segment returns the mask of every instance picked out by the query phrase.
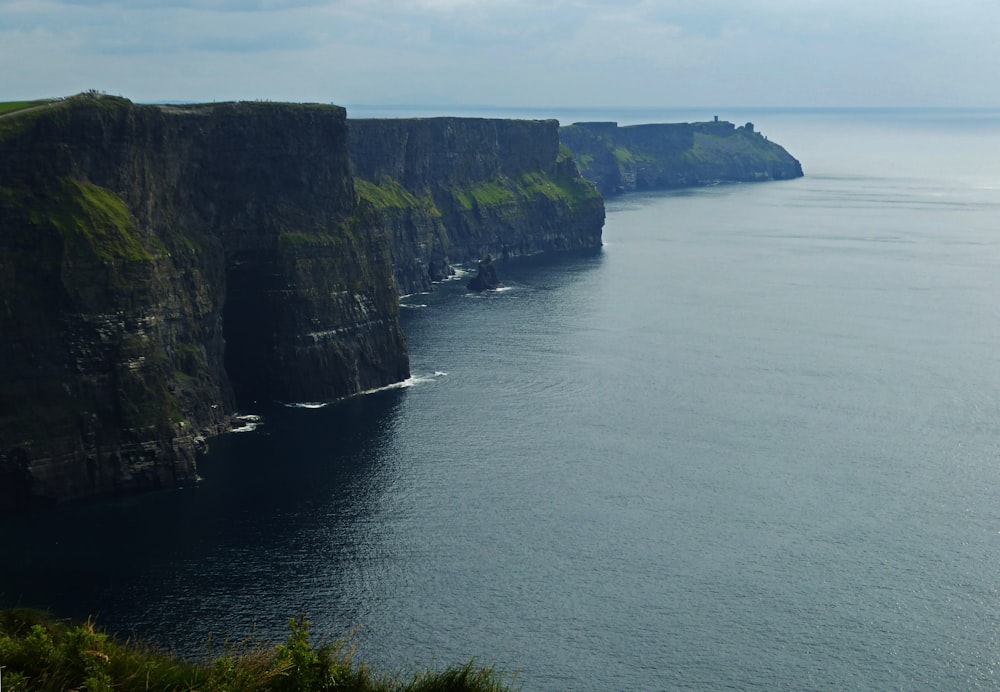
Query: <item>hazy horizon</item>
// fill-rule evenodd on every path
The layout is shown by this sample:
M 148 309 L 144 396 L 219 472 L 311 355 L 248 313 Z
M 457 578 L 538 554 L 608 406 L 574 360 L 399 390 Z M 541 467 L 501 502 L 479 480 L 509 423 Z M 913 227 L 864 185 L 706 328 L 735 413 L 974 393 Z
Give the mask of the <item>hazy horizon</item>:
M 976 0 L 958 0 L 947 7 L 929 1 L 872 3 L 859 0 L 774 0 L 681 2 L 644 0 L 286 0 L 12 0 L 0 6 L 0 101 L 66 96 L 93 88 L 140 102 L 262 100 L 376 105 L 383 108 L 411 105 L 592 109 L 619 102 L 629 108 L 720 108 L 719 103 L 759 109 L 786 107 L 990 107 L 1000 105 L 994 84 L 1000 49 L 992 33 L 1000 17 L 1000 6 Z

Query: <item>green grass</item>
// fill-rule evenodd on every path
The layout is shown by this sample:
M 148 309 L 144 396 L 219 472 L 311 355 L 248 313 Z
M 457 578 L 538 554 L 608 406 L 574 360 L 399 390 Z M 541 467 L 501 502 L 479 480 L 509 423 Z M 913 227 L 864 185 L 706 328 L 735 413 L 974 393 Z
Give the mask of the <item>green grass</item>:
M 769 142 L 758 133 L 735 129 L 731 135 L 721 137 L 709 132 L 696 132 L 691 147 L 681 154 L 680 159 L 691 164 L 726 166 L 740 157 L 760 162 L 781 161 L 788 155 L 783 149 Z
M 133 106 L 132 102 L 122 97 L 106 95 L 95 91 L 90 91 L 65 98 L 34 101 L 7 102 L 0 105 L 0 141 L 20 135 L 30 130 L 31 126 L 41 118 L 49 119 L 56 127 L 61 127 L 67 123 L 68 115 L 75 108 L 97 108 L 101 110 L 113 110 Z M 35 108 L 35 106 L 48 106 L 44 108 Z
M 496 671 L 469 663 L 439 671 L 421 672 L 406 680 L 376 675 L 366 665 L 353 661 L 354 648 L 344 641 L 314 644 L 310 640 L 310 624 L 303 616 L 289 621 L 289 637 L 281 644 L 247 641 L 237 645 L 226 645 L 219 654 L 200 662 L 187 661 L 132 640 L 121 641 L 99 630 L 91 620 L 81 624 L 68 624 L 31 609 L 0 610 L 0 660 L 3 690 L 7 692 L 81 690 L 92 692 L 124 692 L 182 690 L 261 692 L 502 692 L 509 689 Z
M 392 208 L 410 208 L 419 206 L 419 200 L 395 181 L 388 178 L 379 184 L 374 183 L 358 178 L 354 179 L 355 192 L 359 199 L 367 201 L 375 208 L 381 210 Z
M 448 190 L 459 206 L 467 210 L 484 207 L 499 207 L 537 199 L 541 197 L 557 202 L 562 202 L 572 209 L 581 203 L 599 199 L 600 195 L 594 186 L 581 177 L 571 174 L 567 171 L 551 175 L 543 171 L 526 172 L 515 179 L 501 177 L 466 188 L 453 187 Z M 565 159 L 560 158 L 559 163 L 565 164 Z
M 22 189 L 0 188 L 0 201 L 19 209 L 34 228 L 55 228 L 69 249 L 90 252 L 103 262 L 110 262 L 119 259 L 134 261 L 152 260 L 152 255 L 143 244 L 124 201 L 113 192 L 99 186 L 69 178 L 65 178 L 44 189 Z
M 54 109 L 61 109 L 66 108 L 65 104 L 55 105 L 51 108 L 39 109 L 32 109 L 30 102 L 11 102 L 3 105 L 8 107 L 0 115 L 0 137 L 0 142 L 28 131 L 31 125 L 43 114 L 49 114 Z
M 601 199 L 600 194 L 594 186 L 583 178 L 566 173 L 550 176 L 543 172 L 534 172 L 524 174 L 518 179 L 517 188 L 522 197 L 529 199 L 541 196 L 553 201 L 558 201 L 573 209 L 582 204 L 595 202 Z
M 37 106 L 45 105 L 52 102 L 51 100 L 45 99 L 46 100 L 24 101 L 0 102 L 0 115 L 2 115 Z
M 374 210 L 378 212 L 398 211 L 415 213 L 420 217 L 431 219 L 440 219 L 441 213 L 434 200 L 429 190 L 425 189 L 422 193 L 416 194 L 406 189 L 396 181 L 386 177 L 381 180 L 378 184 L 358 178 L 354 179 L 355 192 L 360 206 L 367 204 Z
M 635 162 L 635 157 L 630 150 L 623 146 L 616 146 L 613 151 L 614 156 L 619 165 L 627 164 Z
M 449 190 L 453 197 L 460 207 L 469 210 L 480 207 L 494 207 L 514 203 L 516 199 L 513 191 L 500 180 L 492 180 L 479 183 L 471 187 L 454 187 Z

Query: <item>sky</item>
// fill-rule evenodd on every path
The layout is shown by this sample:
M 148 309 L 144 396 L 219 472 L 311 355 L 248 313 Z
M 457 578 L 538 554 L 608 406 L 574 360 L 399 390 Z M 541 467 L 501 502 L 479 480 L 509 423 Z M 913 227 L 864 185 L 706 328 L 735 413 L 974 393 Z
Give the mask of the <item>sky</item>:
M 991 0 L 468 0 L 0 0 L 0 101 L 66 96 L 93 88 L 138 102 L 262 100 L 394 106 L 407 104 L 666 108 L 730 105 L 761 107 L 990 107 L 1000 105 L 1000 3 Z

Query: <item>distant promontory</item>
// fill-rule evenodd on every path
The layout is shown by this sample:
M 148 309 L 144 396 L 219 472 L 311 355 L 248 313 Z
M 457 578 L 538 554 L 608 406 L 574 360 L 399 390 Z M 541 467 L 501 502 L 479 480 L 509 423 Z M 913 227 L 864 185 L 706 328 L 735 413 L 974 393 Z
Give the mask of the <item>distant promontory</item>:
M 560 141 L 573 152 L 582 175 L 595 184 L 604 196 L 627 192 L 700 186 L 719 183 L 752 182 L 793 179 L 804 175 L 800 163 L 783 148 L 756 131 L 752 122 L 739 127 L 717 119 L 709 122 L 620 126 L 614 122 L 582 122 L 560 128 Z
M 387 121 L 348 121 L 345 109 L 333 105 L 248 102 L 185 105 L 140 105 L 123 98 L 92 92 L 64 99 L 0 105 L 0 433 L 0 509 L 195 483 L 197 454 L 211 437 L 229 429 L 232 414 L 254 401 L 326 402 L 405 380 L 410 374 L 406 343 L 399 321 L 399 294 L 428 289 L 458 263 L 564 249 L 601 247 L 604 201 L 559 145 L 557 121 L 440 118 Z
M 605 214 L 602 194 L 723 182 L 770 180 L 802 176 L 800 163 L 753 129 L 724 122 L 619 127 L 614 123 L 582 123 L 560 128 L 558 121 L 469 118 L 348 119 L 345 109 L 332 105 L 246 102 L 187 105 L 139 105 L 120 97 L 91 92 L 63 99 L 0 105 L 0 451 L 0 510 L 93 496 L 186 485 L 197 481 L 196 456 L 210 438 L 230 430 L 234 413 L 251 401 L 327 402 L 404 380 L 410 375 L 406 341 L 399 322 L 399 294 L 429 290 L 457 265 L 542 252 L 600 248 Z

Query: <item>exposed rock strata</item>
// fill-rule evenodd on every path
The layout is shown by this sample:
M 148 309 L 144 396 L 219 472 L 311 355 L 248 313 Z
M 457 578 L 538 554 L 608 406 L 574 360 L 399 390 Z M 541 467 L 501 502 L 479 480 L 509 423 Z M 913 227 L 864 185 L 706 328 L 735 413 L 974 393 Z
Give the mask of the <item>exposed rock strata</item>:
M 558 122 L 450 118 L 346 121 L 344 110 L 335 106 L 247 103 L 175 107 L 137 106 L 123 99 L 88 95 L 0 118 L 0 349 L 0 510 L 36 502 L 188 484 L 196 480 L 195 457 L 207 438 L 227 430 L 238 400 L 328 401 L 408 377 L 406 345 L 398 323 L 398 294 L 425 290 L 459 263 L 555 250 L 600 247 L 604 204 L 596 185 L 607 192 L 801 176 L 799 163 L 749 128 L 723 123 L 618 127 L 613 123 L 574 125 L 561 131 L 595 185 L 583 178 L 569 149 L 560 146 Z
M 593 182 L 605 196 L 631 191 L 699 186 L 723 182 L 749 182 L 797 178 L 803 175 L 801 164 L 784 149 L 755 131 L 751 123 L 738 127 L 728 121 L 698 123 L 654 124 L 619 127 L 615 122 L 595 122 L 577 123 L 560 129 L 560 139 L 573 153 L 584 177 Z
M 472 262 L 488 255 L 500 259 L 546 251 L 600 247 L 604 218 L 603 199 L 591 183 L 582 178 L 571 155 L 560 147 L 557 120 L 538 121 L 448 117 L 421 119 L 348 119 L 350 151 L 360 197 L 375 206 L 389 235 L 397 283 L 403 293 L 421 292 L 448 273 L 450 264 Z
M 604 201 L 559 145 L 557 122 L 448 119 L 351 122 L 349 158 L 345 110 L 332 106 L 254 103 L 139 107 L 124 99 L 88 94 L 0 118 L 0 365 L 0 510 L 39 502 L 187 484 L 196 480 L 195 457 L 207 438 L 227 430 L 238 400 L 327 401 L 398 381 L 409 376 L 406 345 L 398 323 L 398 293 L 426 289 L 459 262 L 600 245 Z
M 377 214 L 357 204 L 349 168 L 345 112 L 340 107 L 251 103 L 174 107 L 136 106 L 121 98 L 78 97 L 0 120 L 0 335 L 0 508 L 107 493 L 186 484 L 195 481 L 195 453 L 205 438 L 227 429 L 237 396 L 295 401 L 330 400 L 408 377 L 406 344 L 398 323 L 398 296 L 391 269 L 389 248 Z
M 477 275 L 467 282 L 467 289 L 474 291 L 479 292 L 498 288 L 501 284 L 497 275 L 496 269 L 491 257 L 486 257 L 478 263 Z

